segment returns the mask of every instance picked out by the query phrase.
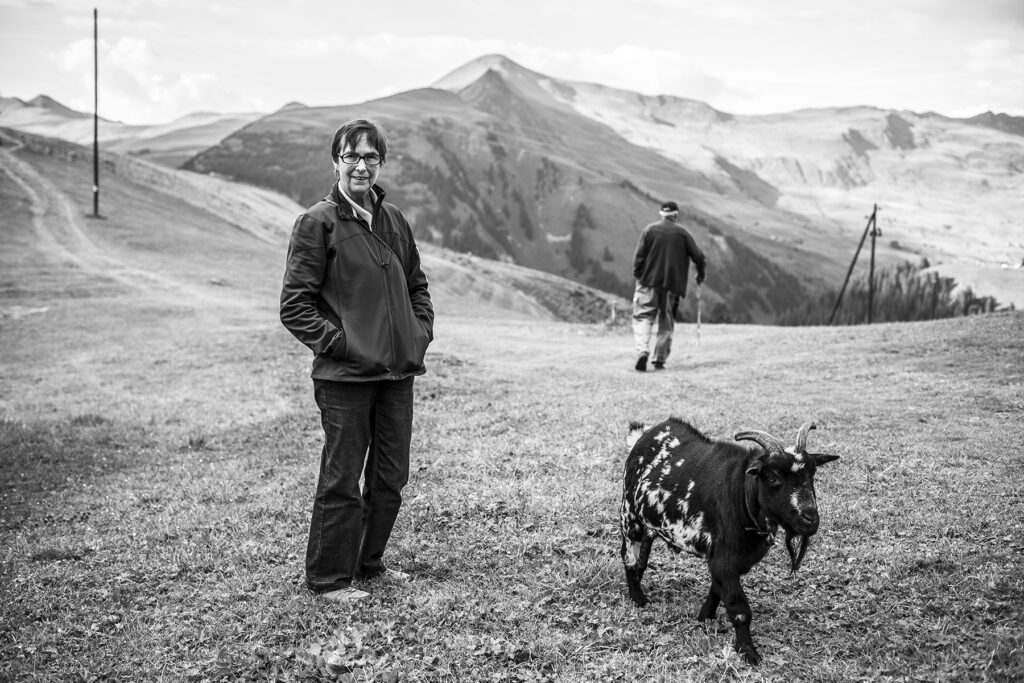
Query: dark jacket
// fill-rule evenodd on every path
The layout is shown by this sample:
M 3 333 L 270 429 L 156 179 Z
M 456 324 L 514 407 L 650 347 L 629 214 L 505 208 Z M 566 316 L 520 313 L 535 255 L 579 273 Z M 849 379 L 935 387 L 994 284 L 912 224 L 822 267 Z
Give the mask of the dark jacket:
M 698 281 L 703 281 L 705 276 L 706 258 L 689 232 L 675 222 L 666 219 L 649 225 L 644 230 L 638 242 L 634 259 L 634 277 L 641 285 L 666 290 L 685 298 L 690 260 L 696 265 Z
M 432 335 L 434 315 L 425 277 L 409 223 L 397 207 L 384 201 L 385 190 L 374 185 L 377 200 L 373 210 L 372 230 L 355 213 L 336 185 L 326 197 L 297 218 L 290 241 L 280 303 L 280 318 L 285 327 L 314 353 L 312 378 L 339 381 L 366 381 L 403 378 L 424 373 L 424 356 Z

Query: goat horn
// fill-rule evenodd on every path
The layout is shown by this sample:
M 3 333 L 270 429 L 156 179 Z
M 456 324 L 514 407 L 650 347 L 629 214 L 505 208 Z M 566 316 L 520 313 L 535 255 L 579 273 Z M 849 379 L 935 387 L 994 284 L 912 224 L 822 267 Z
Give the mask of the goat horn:
M 815 423 L 808 421 L 801 426 L 798 433 L 796 446 L 795 448 L 795 452 L 800 453 L 806 453 L 806 444 L 809 431 L 816 429 Z
M 734 437 L 735 441 L 748 440 L 754 441 L 760 445 L 767 451 L 769 455 L 782 455 L 785 450 L 781 442 L 775 437 L 770 434 L 760 431 L 753 430 L 737 433 Z

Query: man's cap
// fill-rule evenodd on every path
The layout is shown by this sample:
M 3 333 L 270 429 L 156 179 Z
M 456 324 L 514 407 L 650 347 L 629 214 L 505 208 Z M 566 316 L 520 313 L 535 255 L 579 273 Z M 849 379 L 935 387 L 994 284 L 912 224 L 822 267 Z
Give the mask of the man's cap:
M 666 201 L 661 205 L 660 209 L 660 213 L 664 214 L 675 213 L 679 211 L 678 206 L 676 202 L 672 201 Z

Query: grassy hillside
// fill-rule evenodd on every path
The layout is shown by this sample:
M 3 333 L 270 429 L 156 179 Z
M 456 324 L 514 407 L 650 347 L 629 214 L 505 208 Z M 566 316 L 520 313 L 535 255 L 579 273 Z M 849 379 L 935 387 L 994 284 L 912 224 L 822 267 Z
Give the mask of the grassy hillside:
M 97 221 L 85 218 L 92 212 L 92 152 L 72 143 L 9 131 L 4 137 L 0 128 L 0 140 L 7 149 L 21 148 L 12 164 L 28 165 L 29 192 L 37 196 L 43 235 L 71 263 L 109 279 L 139 264 L 147 269 L 143 280 L 153 280 L 155 272 L 179 278 L 164 283 L 166 289 L 185 286 L 200 298 L 225 294 L 229 298 L 250 297 L 264 307 L 276 306 L 288 237 L 295 218 L 304 208 L 279 193 L 214 177 L 172 170 L 134 158 L 102 152 L 101 211 L 105 219 Z M 590 322 L 608 319 L 613 308 L 621 312 L 629 303 L 611 294 L 549 274 L 459 254 L 424 243 L 420 248 L 435 301 L 472 315 L 492 315 Z M 15 265 L 24 256 L 18 251 L 10 251 L 7 258 Z M 69 255 L 63 241 L 82 251 Z
M 620 296 L 632 295 L 632 258 L 641 229 L 656 220 L 659 203 L 670 196 L 687 207 L 687 225 L 709 257 L 708 297 L 723 310 L 720 319 L 763 321 L 805 296 L 803 279 L 812 280 L 833 262 L 830 256 L 812 259 L 796 245 L 779 246 L 767 237 L 744 229 L 749 201 L 740 190 L 728 184 L 719 185 L 681 164 L 623 138 L 607 126 L 564 108 L 552 107 L 533 99 L 492 70 L 458 94 L 434 89 L 414 90 L 360 105 L 283 110 L 251 124 L 184 164 L 190 171 L 211 172 L 280 191 L 304 204 L 317 200 L 332 182 L 328 144 L 338 124 L 353 117 L 380 119 L 392 134 L 389 160 L 379 180 L 423 234 L 424 240 L 458 251 L 513 262 L 569 278 Z M 798 260 L 809 262 L 804 268 L 793 267 Z
M 202 150 L 221 141 L 225 137 L 262 115 L 254 113 L 223 114 L 202 112 L 187 115 L 168 123 L 153 125 L 130 125 L 100 117 L 95 132 L 92 114 L 75 111 L 43 94 L 28 102 L 15 98 L 0 97 L 0 126 L 35 135 L 50 137 L 90 146 L 97 131 L 102 145 L 121 153 L 132 154 L 169 167 L 176 167 Z
M 85 220 L 90 192 L 67 159 L 14 154 L 47 181 L 30 178 L 4 153 L 0 184 L 3 238 L 0 345 L 0 678 L 18 681 L 111 680 L 330 680 L 325 661 L 332 654 L 344 680 L 1010 680 L 1022 677 L 1022 487 L 1016 454 L 1024 434 L 1024 314 L 1001 314 L 928 323 L 847 328 L 777 328 L 704 324 L 698 349 L 694 326 L 681 325 L 667 371 L 634 373 L 628 327 L 550 321 L 493 308 L 488 318 L 439 296 L 436 341 L 428 353 L 428 374 L 417 380 L 413 474 L 388 559 L 416 577 L 411 584 L 375 586 L 371 602 L 351 607 L 324 604 L 301 588 L 303 552 L 321 439 L 308 374 L 309 355 L 275 321 L 279 249 L 186 202 L 115 176 L 108 183 L 105 221 Z M 791 575 L 778 548 L 746 578 L 763 665 L 751 670 L 731 651 L 732 628 L 722 619 L 706 628 L 693 621 L 708 580 L 701 562 L 657 548 L 646 581 L 653 603 L 641 611 L 627 602 L 618 555 L 617 513 L 627 420 L 658 420 L 672 412 L 719 438 L 747 428 L 770 430 L 790 441 L 802 420 L 818 421 L 810 446 L 843 458 L 818 474 L 822 526 L 799 573 Z M 64 224 L 68 215 L 82 219 L 80 235 Z
M 464 253 L 510 260 L 624 296 L 630 296 L 629 261 L 638 233 L 661 200 L 672 197 L 690 209 L 694 234 L 709 252 L 714 267 L 704 292 L 718 321 L 775 321 L 775 314 L 799 304 L 825 289 L 839 285 L 871 207 L 877 205 L 883 238 L 876 246 L 881 266 L 927 258 L 937 269 L 980 294 L 1021 307 L 1024 301 L 1020 215 L 1024 212 L 1022 118 L 988 112 L 967 120 L 866 106 L 805 110 L 762 116 L 741 116 L 715 110 L 704 103 L 666 95 L 650 96 L 597 84 L 565 81 L 532 71 L 498 54 L 476 58 L 428 87 L 352 106 L 310 108 L 295 102 L 250 126 L 257 115 L 194 114 L 160 126 L 131 126 L 100 120 L 100 137 L 112 149 L 174 166 L 189 156 L 188 167 L 274 188 L 305 205 L 317 198 L 331 181 L 323 144 L 340 121 L 355 116 L 379 117 L 394 132 L 396 144 L 386 179 L 389 188 L 422 231 L 423 240 Z M 0 125 L 81 142 L 92 138 L 90 118 L 42 96 L 28 103 L 1 97 Z

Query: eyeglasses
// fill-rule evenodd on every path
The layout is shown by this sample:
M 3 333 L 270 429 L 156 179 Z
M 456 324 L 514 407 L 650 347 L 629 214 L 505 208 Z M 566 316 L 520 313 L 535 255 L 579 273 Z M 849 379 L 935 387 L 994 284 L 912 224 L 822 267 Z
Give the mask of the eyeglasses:
M 379 154 L 373 153 L 362 155 L 352 152 L 346 152 L 340 156 L 340 160 L 344 163 L 350 165 L 357 165 L 361 159 L 369 167 L 381 165 L 382 160 Z

